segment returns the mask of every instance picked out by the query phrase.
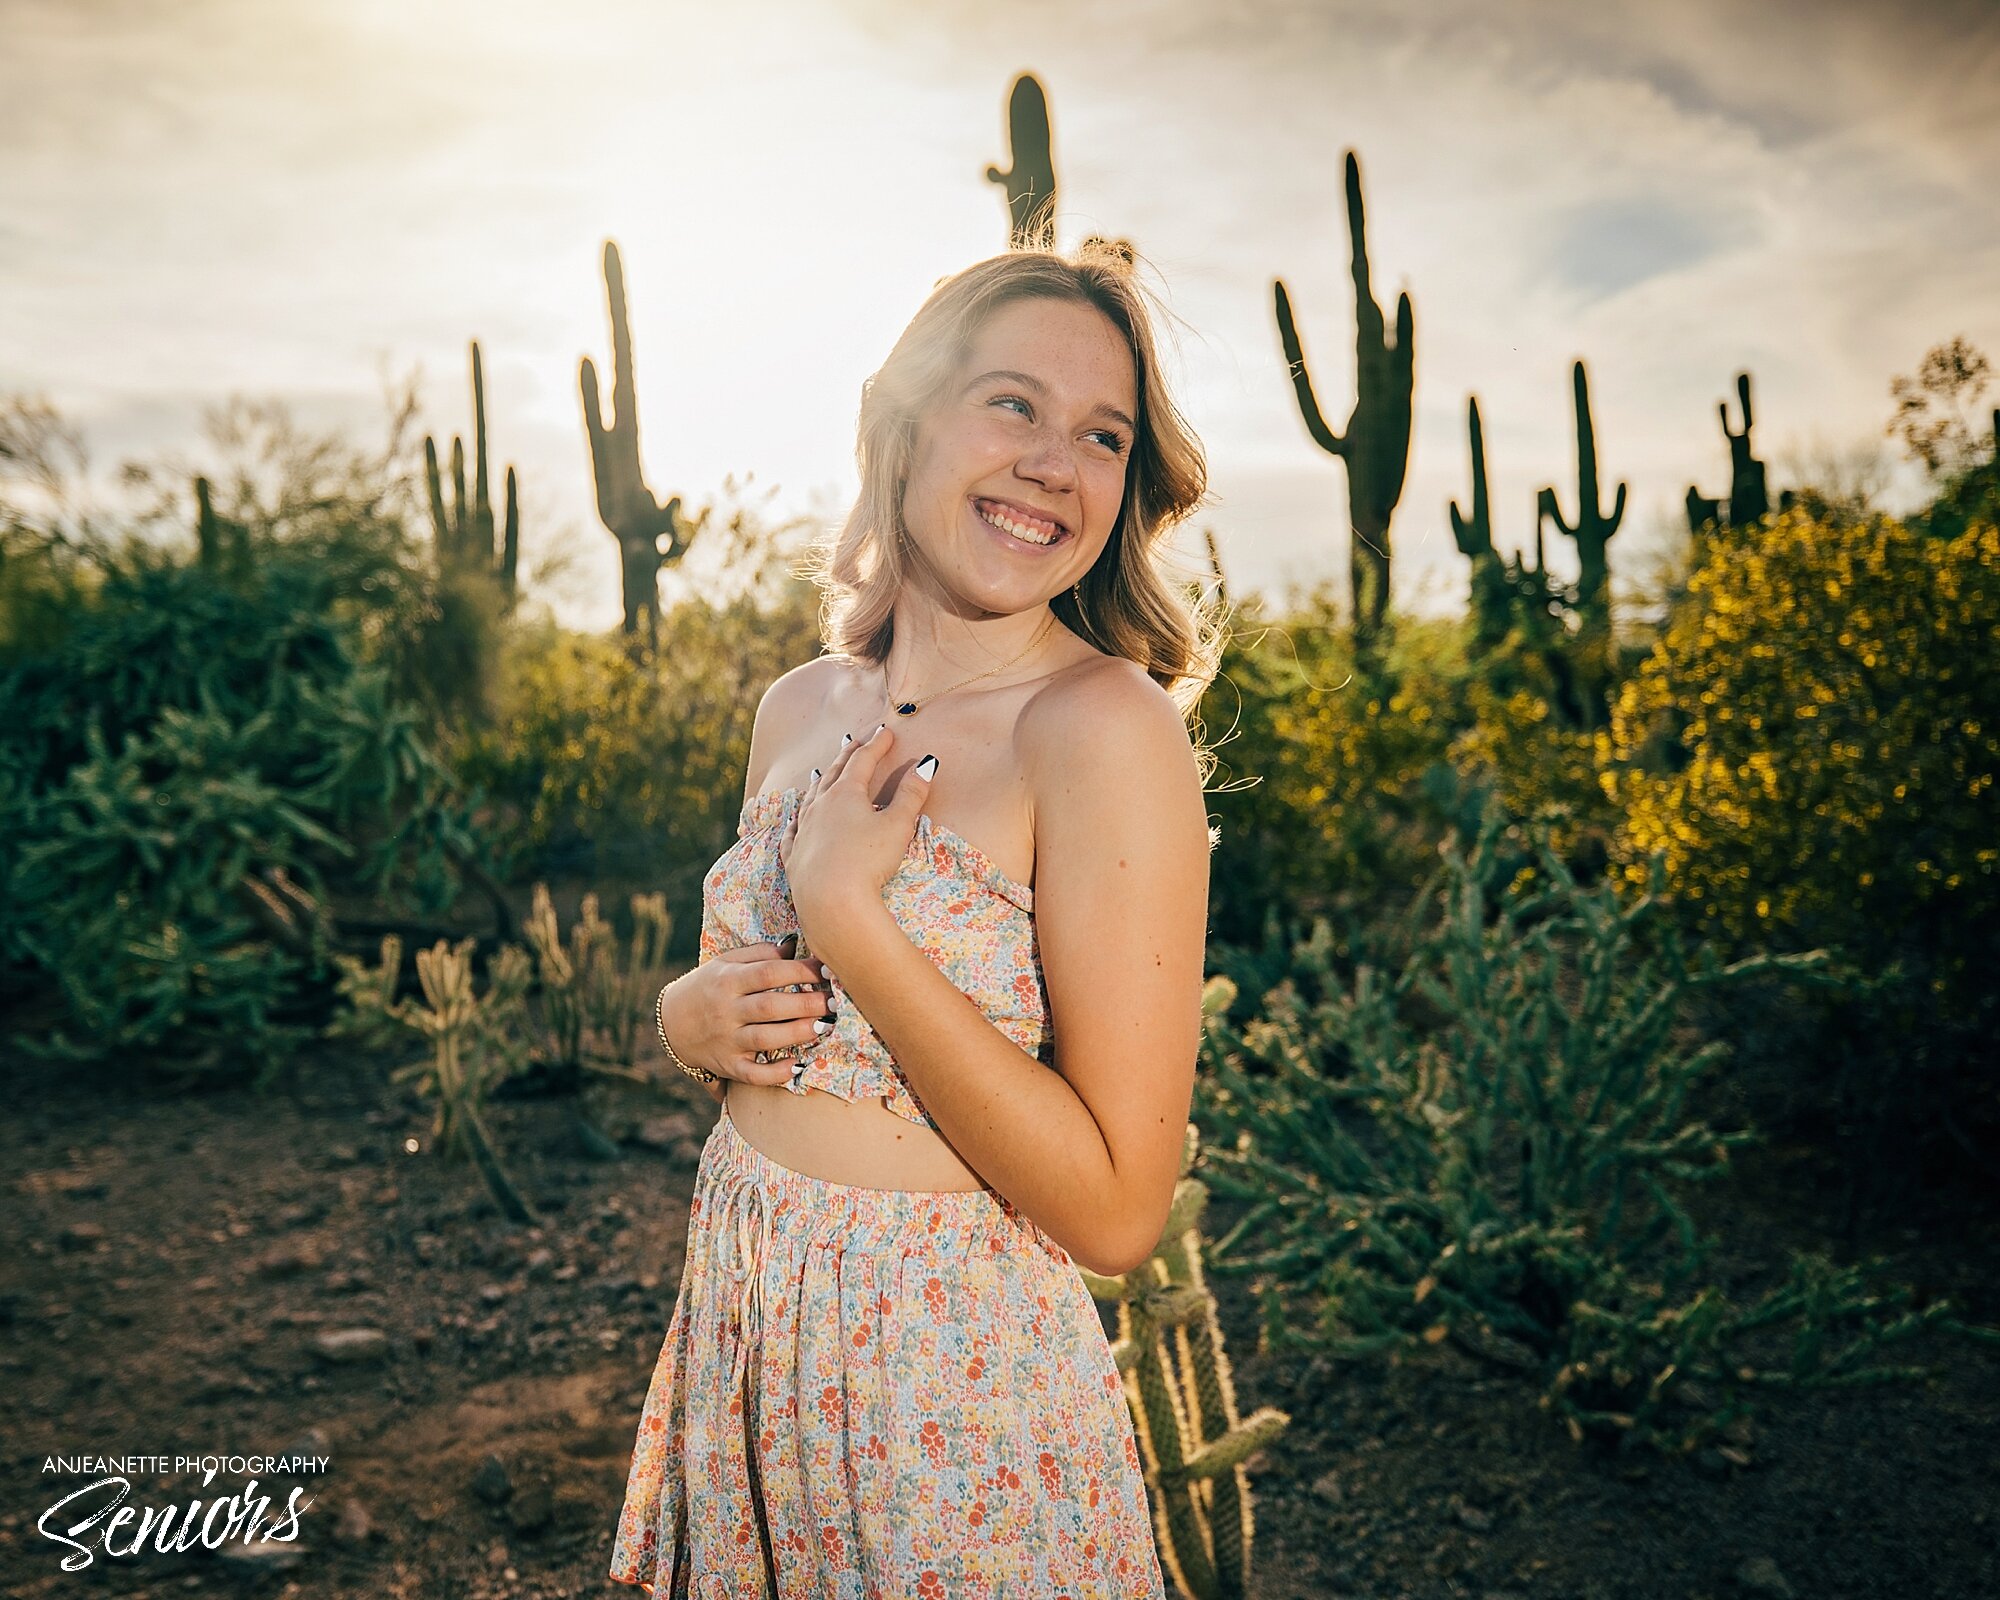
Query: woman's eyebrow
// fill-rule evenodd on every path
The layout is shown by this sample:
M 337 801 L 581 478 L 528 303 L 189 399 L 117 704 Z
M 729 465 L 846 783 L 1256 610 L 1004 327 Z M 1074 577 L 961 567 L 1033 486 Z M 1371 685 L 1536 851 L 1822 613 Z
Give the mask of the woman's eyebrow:
M 993 379 L 1010 380 L 1041 395 L 1047 394 L 1047 388 L 1040 380 L 1028 374 L 1013 370 L 998 369 L 984 373 L 974 379 L 968 388 L 973 387 Z M 1100 402 L 1090 411 L 1092 415 L 1104 414 L 1116 420 L 1136 433 L 1136 425 L 1123 411 L 1107 402 Z

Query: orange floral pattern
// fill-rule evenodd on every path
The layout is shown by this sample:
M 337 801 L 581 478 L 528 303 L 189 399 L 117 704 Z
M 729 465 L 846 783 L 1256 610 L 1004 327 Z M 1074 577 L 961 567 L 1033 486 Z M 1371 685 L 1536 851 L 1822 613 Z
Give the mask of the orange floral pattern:
M 1052 1061 L 1052 1025 L 1035 928 L 1033 890 L 1010 877 L 979 847 L 922 814 L 903 865 L 884 887 L 884 901 L 904 931 L 1000 1031 L 1040 1061 Z M 703 963 L 725 949 L 766 941 L 775 943 L 800 930 L 777 845 L 803 791 L 793 788 L 752 797 L 741 810 L 737 841 L 706 874 L 699 958 Z M 835 1008 L 833 1030 L 799 1049 L 788 1090 L 800 1094 L 816 1088 L 845 1100 L 879 1096 L 904 1119 L 936 1128 L 882 1041 L 833 977 L 830 984 Z
M 775 1164 L 740 1136 L 724 1109 L 705 1145 L 691 1205 L 686 1270 L 642 1412 L 609 1577 L 659 1594 L 718 1600 L 903 1600 L 909 1596 L 983 1600 L 1165 1600 L 1133 1424 L 1096 1306 L 1066 1250 L 994 1191 L 901 1191 L 832 1184 Z

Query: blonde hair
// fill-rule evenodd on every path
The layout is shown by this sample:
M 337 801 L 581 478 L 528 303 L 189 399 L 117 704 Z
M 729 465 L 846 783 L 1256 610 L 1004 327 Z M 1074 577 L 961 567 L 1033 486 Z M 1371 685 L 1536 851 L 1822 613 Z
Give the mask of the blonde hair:
M 1165 536 L 1207 496 L 1207 467 L 1203 447 L 1168 393 L 1156 356 L 1149 306 L 1126 255 L 1094 239 L 1072 254 L 1022 249 L 987 258 L 939 282 L 900 336 L 881 367 L 863 383 L 856 453 L 862 487 L 847 517 L 809 552 L 802 572 L 821 587 L 821 639 L 830 651 L 874 664 L 886 659 L 894 633 L 893 604 L 911 567 L 900 503 L 920 421 L 944 394 L 983 324 L 998 308 L 1023 299 L 1048 299 L 1091 306 L 1106 314 L 1128 345 L 1137 378 L 1138 407 L 1122 506 L 1106 548 L 1079 584 L 1082 601 L 1068 588 L 1049 602 L 1058 619 L 1099 649 L 1135 661 L 1166 689 L 1187 719 L 1219 669 L 1222 647 L 1218 600 L 1201 599 L 1200 586 L 1170 580 Z M 1197 748 L 1206 775 L 1214 758 Z

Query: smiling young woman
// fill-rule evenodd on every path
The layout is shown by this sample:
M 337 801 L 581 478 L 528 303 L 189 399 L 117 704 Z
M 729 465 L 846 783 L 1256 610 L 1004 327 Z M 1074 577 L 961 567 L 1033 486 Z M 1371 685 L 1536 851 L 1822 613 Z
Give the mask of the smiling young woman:
M 765 692 L 754 725 L 739 838 L 706 877 L 700 964 L 660 996 L 659 1021 L 673 1055 L 727 1097 L 698 1171 L 681 1289 L 641 1420 L 610 1576 L 675 1593 L 696 1573 L 739 1593 L 1164 1593 L 1124 1388 L 1078 1266 L 1118 1274 L 1151 1254 L 1170 1203 L 1193 1088 L 1211 842 L 1201 788 L 1209 762 L 1187 724 L 1219 656 L 1213 618 L 1163 573 L 1165 535 L 1204 498 L 1205 461 L 1161 379 L 1146 302 L 1124 256 L 1009 252 L 943 281 L 863 388 L 856 506 L 816 558 L 830 653 L 787 672 Z

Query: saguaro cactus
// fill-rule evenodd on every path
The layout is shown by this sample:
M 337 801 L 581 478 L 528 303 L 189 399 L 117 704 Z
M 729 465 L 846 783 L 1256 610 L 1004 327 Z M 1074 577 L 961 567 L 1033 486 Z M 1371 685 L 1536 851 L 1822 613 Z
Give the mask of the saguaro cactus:
M 1035 76 L 1025 72 L 1015 79 L 1010 95 L 1008 117 L 1010 153 L 1014 165 L 1007 172 L 989 164 L 985 174 L 987 181 L 1005 186 L 1010 218 L 1010 250 L 1052 250 L 1055 238 L 1056 183 L 1052 153 L 1052 137 L 1046 95 Z
M 205 476 L 197 476 L 194 481 L 197 509 L 196 527 L 199 566 L 212 577 L 239 580 L 248 575 L 251 560 L 247 528 L 242 522 L 219 515 L 213 505 L 211 481 Z
M 620 255 L 614 242 L 605 242 L 602 264 L 613 335 L 614 382 L 613 389 L 614 423 L 608 428 L 603 424 L 598 373 L 588 355 L 580 363 L 580 387 L 592 461 L 598 515 L 620 544 L 624 632 L 635 635 L 643 612 L 649 647 L 658 648 L 658 575 L 662 567 L 680 562 L 690 546 L 696 528 L 681 518 L 678 495 L 660 505 L 646 484 L 640 454 L 633 353 Z
M 425 472 L 439 567 L 478 567 L 492 572 L 510 609 L 516 603 L 519 530 L 516 472 L 510 464 L 505 480 L 504 545 L 496 553 L 494 517 L 489 493 L 488 460 L 481 350 L 476 340 L 470 345 L 474 409 L 475 480 L 471 505 L 467 506 L 463 441 L 455 434 L 452 443 L 452 504 L 446 509 L 435 439 L 425 435 Z
M 1725 503 L 1729 526 L 1741 526 L 1767 515 L 1770 507 L 1765 464 L 1755 456 L 1750 438 L 1753 422 L 1750 374 L 1741 371 L 1735 379 L 1743 425 L 1739 431 L 1730 427 L 1726 398 L 1716 408 L 1731 455 L 1731 486 L 1727 501 L 1701 496 L 1696 486 L 1689 485 L 1686 502 L 1690 531 L 1696 535 L 1724 520 Z M 1790 507 L 1795 497 L 1791 490 L 1781 494 L 1781 506 Z
M 1412 308 L 1408 293 L 1399 294 L 1394 342 L 1387 340 L 1383 313 L 1372 292 L 1357 158 L 1351 149 L 1345 156 L 1345 186 L 1356 309 L 1356 401 L 1343 435 L 1336 435 L 1323 418 L 1312 385 L 1284 281 L 1274 280 L 1275 309 L 1281 339 L 1303 419 L 1316 444 L 1346 462 L 1351 530 L 1350 569 L 1357 646 L 1372 640 L 1385 624 L 1391 576 L 1390 521 L 1405 481 L 1411 425 L 1414 353 Z
M 1578 546 L 1579 566 L 1575 603 L 1586 630 L 1601 630 L 1608 638 L 1610 622 L 1606 547 L 1622 521 L 1629 486 L 1622 480 L 1617 484 L 1613 506 L 1608 514 L 1602 510 L 1596 445 L 1584 362 L 1575 360 L 1572 371 L 1578 454 L 1578 516 L 1573 526 L 1563 516 L 1554 486 L 1541 488 L 1537 501 L 1537 532 L 1546 518 Z
M 1472 482 L 1470 517 L 1463 513 L 1455 499 L 1449 502 L 1449 518 L 1458 547 L 1471 563 L 1471 598 L 1475 629 L 1475 648 L 1484 653 L 1506 638 L 1511 619 L 1510 591 L 1506 569 L 1493 540 L 1481 418 L 1477 398 L 1468 396 L 1468 412 Z
M 1161 1240 L 1150 1260 L 1120 1278 L 1107 1279 L 1079 1268 L 1095 1298 L 1118 1304 L 1118 1337 L 1112 1348 L 1133 1412 L 1162 1564 L 1185 1600 L 1238 1600 L 1246 1594 L 1254 1526 L 1246 1460 L 1290 1424 L 1287 1413 L 1265 1406 L 1248 1418 L 1239 1418 L 1230 1368 L 1203 1273 L 1200 1219 L 1208 1197 L 1207 1186 L 1189 1174 L 1198 1146 L 1197 1129 L 1188 1125 L 1180 1177 Z

